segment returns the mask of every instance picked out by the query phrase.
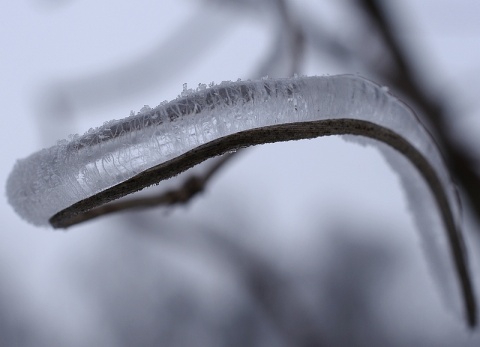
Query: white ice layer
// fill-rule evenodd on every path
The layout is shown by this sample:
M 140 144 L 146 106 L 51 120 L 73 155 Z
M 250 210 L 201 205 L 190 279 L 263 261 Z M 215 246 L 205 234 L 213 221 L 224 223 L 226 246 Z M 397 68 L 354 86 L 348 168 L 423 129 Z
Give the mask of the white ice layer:
M 366 120 L 390 129 L 402 136 L 418 149 L 429 160 L 439 176 L 450 199 L 454 214 L 458 216 L 456 193 L 442 159 L 433 140 L 410 109 L 403 103 L 376 84 L 358 76 L 350 75 L 323 77 L 297 77 L 286 79 L 264 79 L 256 81 L 225 82 L 213 87 L 200 86 L 196 91 L 184 91 L 178 99 L 152 109 L 145 106 L 140 113 L 121 120 L 111 121 L 80 136 L 76 135 L 67 140 L 60 141 L 57 145 L 40 151 L 17 162 L 7 182 L 7 193 L 9 202 L 24 219 L 36 225 L 47 225 L 50 217 L 73 204 L 132 177 L 141 172 L 215 139 L 241 131 L 276 124 L 342 118 Z
M 325 77 L 297 77 L 286 79 L 264 79 L 256 81 L 225 82 L 208 88 L 202 84 L 196 91 L 184 91 L 178 99 L 152 109 L 145 106 L 140 113 L 121 120 L 111 121 L 80 136 L 76 135 L 67 140 L 60 141 L 57 145 L 40 151 L 17 162 L 7 182 L 7 193 L 9 202 L 24 219 L 36 225 L 47 225 L 50 217 L 77 202 L 130 178 L 147 169 L 220 137 L 241 131 L 275 124 L 341 118 L 348 118 L 366 120 L 390 129 L 402 136 L 418 149 L 429 160 L 439 176 L 449 197 L 454 214 L 458 218 L 458 208 L 455 190 L 435 144 L 414 114 L 407 106 L 378 85 L 358 76 L 350 75 Z

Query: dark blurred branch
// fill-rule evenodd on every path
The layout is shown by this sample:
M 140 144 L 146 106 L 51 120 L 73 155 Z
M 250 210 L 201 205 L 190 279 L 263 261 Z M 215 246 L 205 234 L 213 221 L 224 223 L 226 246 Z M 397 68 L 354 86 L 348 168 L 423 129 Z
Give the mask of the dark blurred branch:
M 287 0 L 275 0 L 270 3 L 269 7 L 270 13 L 274 14 L 277 23 L 272 47 L 265 60 L 260 65 L 256 72 L 254 78 L 267 76 L 272 77 L 290 77 L 299 72 L 302 64 L 302 60 L 305 50 L 305 40 L 304 31 L 300 24 L 299 18 L 293 15 L 292 11 L 289 11 Z
M 475 169 L 475 160 L 455 139 L 450 130 L 447 112 L 441 103 L 429 97 L 421 83 L 415 76 L 414 69 L 405 51 L 398 40 L 391 20 L 388 13 L 384 8 L 385 4 L 378 0 L 357 0 L 371 20 L 372 24 L 376 27 L 383 38 L 387 49 L 392 55 L 394 62 L 394 71 L 382 75 L 386 82 L 404 93 L 414 101 L 428 120 L 445 154 L 448 165 L 456 180 L 460 184 L 479 220 L 480 218 L 480 178 Z
M 94 212 L 95 208 L 102 209 L 104 204 L 174 176 L 210 158 L 238 149 L 254 145 L 335 135 L 354 135 L 368 137 L 382 142 L 390 146 L 406 157 L 416 168 L 426 181 L 434 197 L 441 214 L 462 293 L 467 320 L 471 327 L 476 325 L 477 314 L 476 301 L 467 264 L 462 236 L 457 227 L 449 202 L 448 196 L 435 168 L 431 164 L 427 158 L 405 139 L 393 131 L 377 124 L 368 121 L 344 118 L 281 124 L 249 129 L 218 138 L 145 171 L 131 178 L 92 196 L 78 202 L 52 216 L 49 221 L 54 228 L 65 228 L 83 221 L 88 220 L 84 216 L 92 213 L 96 216 L 106 214 Z M 199 191 L 197 186 L 192 192 Z
M 292 15 L 291 11 L 289 11 L 288 6 L 285 0 L 277 0 L 277 5 L 279 12 L 279 16 L 285 25 L 286 34 L 288 35 L 289 43 L 289 51 L 290 65 L 287 69 L 286 73 L 286 77 L 289 77 L 296 73 L 298 73 L 300 68 L 303 56 L 305 52 L 305 40 L 304 33 L 297 21 L 296 17 Z
M 226 263 L 231 265 L 257 306 L 268 319 L 271 324 L 282 337 L 288 347 L 313 347 L 325 345 L 322 331 L 312 314 L 316 310 L 301 304 L 298 295 L 298 291 L 295 287 L 295 283 L 290 280 L 275 264 L 267 261 L 254 252 L 243 245 L 217 233 L 205 233 L 209 244 L 222 259 Z M 291 310 L 288 304 L 295 303 L 295 310 Z M 289 311 L 285 312 L 288 307 Z

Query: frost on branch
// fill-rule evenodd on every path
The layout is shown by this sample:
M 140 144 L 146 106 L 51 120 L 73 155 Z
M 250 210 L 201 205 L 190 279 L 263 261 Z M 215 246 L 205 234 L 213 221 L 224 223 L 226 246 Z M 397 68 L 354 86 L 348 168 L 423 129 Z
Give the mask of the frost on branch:
M 383 88 L 358 76 L 344 75 L 328 77 L 297 77 L 286 79 L 264 79 L 256 81 L 225 82 L 216 86 L 200 86 L 196 91 L 186 90 L 175 100 L 153 108 L 145 107 L 137 114 L 124 119 L 109 122 L 80 136 L 74 136 L 17 162 L 7 182 L 7 194 L 10 203 L 22 217 L 33 224 L 65 227 L 72 224 L 71 219 L 92 208 L 177 174 L 206 159 L 238 148 L 257 144 L 330 135 L 360 135 L 386 144 L 403 154 L 422 176 L 429 189 L 419 199 L 427 201 L 432 196 L 440 213 L 440 223 L 446 231 L 430 231 L 431 225 L 423 222 L 424 218 L 418 218 L 425 239 L 441 246 L 433 248 L 444 259 L 453 259 L 454 266 L 444 271 L 450 277 L 456 272 L 467 312 L 470 324 L 475 323 L 475 306 L 459 226 L 459 206 L 455 189 L 439 152 L 433 140 L 410 109 Z

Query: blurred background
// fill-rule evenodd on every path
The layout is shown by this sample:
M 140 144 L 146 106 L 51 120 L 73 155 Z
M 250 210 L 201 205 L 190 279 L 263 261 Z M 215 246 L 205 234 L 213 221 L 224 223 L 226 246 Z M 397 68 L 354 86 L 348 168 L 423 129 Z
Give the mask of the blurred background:
M 8 205 L 2 185 L 0 244 L 0 346 L 414 346 L 479 346 L 480 332 L 468 330 L 462 313 L 451 308 L 441 295 L 440 284 L 435 280 L 398 177 L 375 148 L 363 147 L 335 137 L 259 146 L 242 151 L 221 167 L 203 192 L 184 205 L 121 213 L 84 223 L 65 232 L 33 227 L 20 219 Z M 466 242 L 477 293 L 479 297 L 480 127 L 480 2 L 473 0 L 382 1 L 378 0 L 170 0 L 158 1 L 28 0 L 2 3 L 0 13 L 0 96 L 2 121 L 0 182 L 5 182 L 15 161 L 74 133 L 82 133 L 109 120 L 123 118 L 147 105 L 155 106 L 180 94 L 184 83 L 193 88 L 200 84 L 250 78 L 356 73 L 384 85 L 414 108 L 440 144 L 461 191 Z M 166 185 L 176 187 L 192 174 L 188 172 Z

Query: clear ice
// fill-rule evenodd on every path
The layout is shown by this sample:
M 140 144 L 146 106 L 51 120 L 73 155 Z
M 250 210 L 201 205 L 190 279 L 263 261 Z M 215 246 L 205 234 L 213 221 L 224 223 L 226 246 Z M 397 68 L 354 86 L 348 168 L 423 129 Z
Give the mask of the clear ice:
M 153 108 L 146 106 L 138 113 L 121 120 L 113 120 L 80 136 L 72 136 L 67 140 L 59 141 L 57 145 L 37 152 L 26 158 L 17 161 L 8 179 L 6 189 L 9 203 L 22 218 L 36 225 L 47 225 L 50 217 L 75 203 L 137 175 L 143 171 L 220 137 L 255 128 L 278 124 L 344 118 L 365 120 L 392 130 L 403 137 L 430 161 L 441 181 L 449 199 L 449 203 L 458 226 L 460 215 L 456 192 L 436 145 L 410 108 L 389 93 L 388 89 L 356 75 L 342 75 L 321 77 L 297 77 L 282 79 L 264 79 L 252 81 L 223 82 L 219 85 L 201 85 L 195 90 L 189 90 L 185 83 L 183 92 L 177 99 Z M 429 211 L 436 210 L 435 205 L 417 209 L 419 202 L 414 200 L 413 209 L 427 213 L 427 217 L 417 216 L 418 224 L 426 244 L 441 245 L 434 250 L 444 259 L 451 259 L 445 233 L 430 230 L 434 224 L 424 222 L 431 219 Z M 446 265 L 439 272 L 450 277 L 454 276 L 454 270 Z M 428 203 L 433 203 L 430 195 Z
M 285 79 L 263 79 L 256 81 L 223 82 L 219 85 L 208 87 L 201 85 L 195 90 L 187 90 L 177 99 L 153 108 L 146 106 L 138 113 L 124 119 L 110 121 L 95 129 L 91 129 L 82 136 L 74 135 L 52 147 L 39 151 L 24 159 L 18 160 L 8 180 L 7 193 L 9 202 L 24 219 L 36 225 L 47 225 L 50 217 L 61 210 L 77 202 L 125 180 L 151 167 L 171 159 L 196 147 L 223 136 L 254 128 L 284 123 L 343 118 L 366 120 L 393 130 L 406 139 L 428 158 L 440 177 L 448 194 L 453 209 L 458 209 L 455 190 L 436 145 L 414 114 L 407 106 L 375 83 L 354 75 L 342 75 L 322 77 L 296 77 Z

